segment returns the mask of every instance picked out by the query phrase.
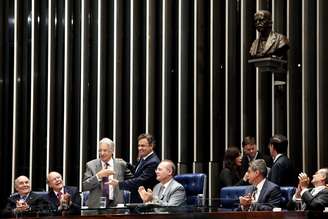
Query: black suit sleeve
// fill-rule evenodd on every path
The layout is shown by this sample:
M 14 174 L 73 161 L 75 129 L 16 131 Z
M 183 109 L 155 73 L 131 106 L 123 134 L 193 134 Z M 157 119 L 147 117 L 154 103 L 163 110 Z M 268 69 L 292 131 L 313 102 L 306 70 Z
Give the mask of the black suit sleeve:
M 147 182 L 152 181 L 155 175 L 155 170 L 158 164 L 157 162 L 150 162 L 146 164 L 145 165 L 142 172 L 139 176 L 134 177 L 130 179 L 125 180 L 121 182 L 119 182 L 119 188 L 123 190 L 133 190 L 138 189 L 139 186 L 147 184 Z
M 328 190 L 324 190 L 326 191 L 319 192 L 316 196 L 312 196 L 312 194 L 308 191 L 304 192 L 302 196 L 302 200 L 306 203 L 306 210 L 310 210 L 323 211 L 326 206 L 328 206 Z

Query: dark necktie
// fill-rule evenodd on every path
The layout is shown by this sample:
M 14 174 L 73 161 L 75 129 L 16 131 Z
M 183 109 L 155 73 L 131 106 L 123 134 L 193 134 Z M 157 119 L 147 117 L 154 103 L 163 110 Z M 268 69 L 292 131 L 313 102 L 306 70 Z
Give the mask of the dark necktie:
M 103 177 L 102 180 L 102 189 L 103 187 L 102 191 L 104 196 L 108 197 L 109 193 L 108 176 L 107 177 Z M 109 166 L 109 164 L 107 163 L 105 163 L 105 168 L 106 170 Z
M 255 187 L 252 193 L 252 198 L 255 202 L 256 201 L 257 187 Z
M 165 186 L 161 185 L 160 190 L 159 188 L 159 192 L 158 196 L 159 194 L 159 199 L 162 200 L 163 200 L 164 196 L 163 192 L 165 188 Z
M 136 173 L 137 171 L 143 164 L 145 162 L 143 158 L 141 158 L 139 162 L 135 171 Z

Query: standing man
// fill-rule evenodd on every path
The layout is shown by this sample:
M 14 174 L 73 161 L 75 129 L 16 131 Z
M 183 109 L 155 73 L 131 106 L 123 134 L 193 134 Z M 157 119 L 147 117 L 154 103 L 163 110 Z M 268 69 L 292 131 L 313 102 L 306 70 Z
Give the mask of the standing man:
M 86 172 L 85 170 L 82 186 L 82 191 L 90 191 L 88 199 L 88 207 L 93 208 L 98 208 L 100 201 L 100 197 L 107 197 L 106 204 L 108 206 L 114 206 L 120 203 L 124 203 L 123 194 L 123 190 L 114 187 L 108 183 L 112 180 L 117 179 L 118 181 L 122 181 L 126 178 L 132 177 L 132 173 L 130 171 L 127 167 L 127 164 L 123 159 L 113 158 L 114 148 L 115 146 L 113 141 L 107 138 L 103 138 L 100 142 L 99 149 L 99 159 L 95 159 L 90 161 L 86 164 Z
M 152 189 L 157 182 L 155 172 L 155 170 L 158 165 L 160 161 L 159 159 L 153 150 L 155 146 L 155 141 L 151 134 L 141 134 L 138 138 L 138 159 L 139 157 L 138 163 L 135 169 L 133 178 L 126 180 L 122 181 L 112 180 L 111 184 L 114 186 L 118 186 L 120 189 L 129 190 L 131 193 L 131 203 L 138 203 L 143 202 L 139 195 L 138 190 L 139 187 L 142 186 L 146 189 Z
M 160 182 L 154 187 L 153 191 L 150 189 L 146 189 L 142 186 L 139 187 L 138 191 L 141 198 L 145 203 L 149 202 L 163 206 L 179 206 L 185 203 L 186 199 L 185 188 L 173 178 L 176 171 L 175 164 L 170 160 L 163 160 L 158 166 L 156 170 L 156 179 Z
M 270 156 L 263 154 L 259 151 L 257 149 L 256 141 L 255 137 L 251 136 L 245 136 L 242 142 L 243 151 L 242 164 L 242 175 L 243 175 L 247 172 L 249 165 L 250 162 L 257 159 L 264 159 L 266 162 L 267 167 L 271 167 L 272 163 L 272 160 Z
M 251 162 L 248 171 L 248 177 L 249 183 L 253 185 L 252 187 L 247 190 L 244 196 L 239 197 L 241 208 L 241 210 L 249 211 L 247 210 L 255 211 L 271 211 L 275 207 L 280 207 L 281 201 L 281 192 L 279 186 L 273 183 L 266 179 L 267 171 L 266 163 L 263 159 L 259 159 Z
M 285 136 L 280 134 L 275 134 L 277 135 L 272 136 L 270 140 L 269 147 L 270 153 L 273 159 L 273 165 L 269 173 L 268 178 L 271 181 L 280 186 L 296 186 L 297 182 L 297 175 L 294 166 L 286 154 L 287 154 L 288 141 L 286 137 Z
M 51 209 L 55 211 L 56 213 L 61 214 L 62 212 L 66 212 L 70 214 L 79 214 L 80 212 L 80 207 L 81 201 L 79 192 L 77 187 L 68 186 L 64 186 L 61 174 L 57 172 L 53 171 L 48 174 L 47 181 L 50 189 L 48 193 L 48 201 L 51 205 Z
M 328 184 L 328 169 L 326 168 L 322 168 L 317 171 L 313 176 L 311 183 L 313 184 L 314 188 L 310 189 L 308 188 L 309 186 L 310 180 L 306 173 L 300 173 L 298 177 L 299 178 L 299 182 L 298 187 L 294 196 L 293 197 L 293 201 L 296 201 L 297 198 L 300 198 L 304 204 L 301 206 L 306 210 L 323 211 L 328 205 L 328 189 L 325 184 Z
M 31 191 L 30 181 L 27 177 L 22 175 L 16 178 L 14 184 L 15 182 L 15 189 L 17 193 L 12 194 L 8 199 L 6 207 L 4 210 L 4 215 L 5 217 L 18 216 L 25 216 L 29 215 L 31 216 L 36 213 L 45 210 L 47 210 L 49 206 L 48 202 L 43 198 L 35 193 Z

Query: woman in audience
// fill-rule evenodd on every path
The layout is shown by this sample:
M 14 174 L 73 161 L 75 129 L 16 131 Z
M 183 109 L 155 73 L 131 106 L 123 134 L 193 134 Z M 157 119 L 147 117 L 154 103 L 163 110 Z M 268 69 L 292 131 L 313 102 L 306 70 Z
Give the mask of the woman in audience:
M 239 149 L 235 147 L 229 147 L 226 151 L 224 156 L 223 167 L 223 168 L 219 176 L 219 188 L 221 189 L 222 187 L 231 186 L 242 185 L 246 185 L 247 183 L 247 172 L 243 177 L 242 174 L 241 167 L 242 163 L 242 159 L 241 154 Z

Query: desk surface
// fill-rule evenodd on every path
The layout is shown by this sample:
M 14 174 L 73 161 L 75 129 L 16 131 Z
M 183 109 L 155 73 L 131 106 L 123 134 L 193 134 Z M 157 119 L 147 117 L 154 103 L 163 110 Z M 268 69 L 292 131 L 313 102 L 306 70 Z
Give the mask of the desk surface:
M 110 218 L 117 219 L 144 219 L 148 218 L 161 219 L 220 219 L 310 219 L 314 218 L 317 219 L 321 219 L 328 218 L 328 213 L 316 212 L 299 212 L 295 211 L 285 212 L 243 212 L 221 211 L 215 212 L 203 212 L 169 213 L 165 212 L 157 213 L 151 212 L 140 214 L 133 213 L 117 214 L 109 214 L 105 213 L 89 215 L 69 215 L 65 216 L 27 217 L 21 217 L 27 219 L 42 218 L 65 219 L 112 219 Z

